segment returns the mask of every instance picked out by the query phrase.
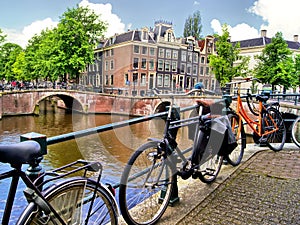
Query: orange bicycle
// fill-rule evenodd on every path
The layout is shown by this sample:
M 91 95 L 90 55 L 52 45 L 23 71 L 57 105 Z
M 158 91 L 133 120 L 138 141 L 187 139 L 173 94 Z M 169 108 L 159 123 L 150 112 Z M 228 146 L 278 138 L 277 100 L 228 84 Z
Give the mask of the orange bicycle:
M 233 117 L 238 118 L 234 120 L 231 120 L 232 124 L 232 128 L 235 129 L 235 134 L 238 138 L 243 130 L 243 125 L 247 124 L 253 132 L 253 137 L 256 142 L 260 144 L 266 144 L 270 149 L 274 151 L 278 151 L 282 150 L 285 142 L 286 136 L 286 130 L 283 119 L 280 112 L 271 104 L 266 104 L 267 99 L 268 101 L 269 96 L 263 95 L 256 95 L 256 99 L 258 102 L 258 109 L 254 108 L 249 102 L 250 96 L 241 96 L 241 83 L 248 82 L 254 80 L 251 78 L 247 78 L 241 81 L 227 83 L 230 84 L 237 84 L 236 110 L 234 110 L 229 106 L 232 100 L 232 96 L 224 96 L 225 100 L 229 109 L 228 115 L 233 114 Z M 242 102 L 242 98 L 246 98 L 248 104 L 249 110 L 253 113 L 250 115 L 245 109 Z

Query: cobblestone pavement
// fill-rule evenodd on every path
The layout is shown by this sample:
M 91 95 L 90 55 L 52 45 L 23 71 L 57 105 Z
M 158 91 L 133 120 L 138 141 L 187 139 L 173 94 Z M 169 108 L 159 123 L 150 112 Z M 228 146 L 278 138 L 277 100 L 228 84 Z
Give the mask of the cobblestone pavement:
M 285 149 L 279 152 L 275 152 L 268 150 L 258 152 L 247 161 L 245 162 L 235 171 L 211 193 L 195 206 L 180 219 L 175 221 L 168 220 L 167 224 L 193 225 L 208 224 L 206 225 L 219 224 L 287 224 L 300 224 L 300 149 L 289 150 Z

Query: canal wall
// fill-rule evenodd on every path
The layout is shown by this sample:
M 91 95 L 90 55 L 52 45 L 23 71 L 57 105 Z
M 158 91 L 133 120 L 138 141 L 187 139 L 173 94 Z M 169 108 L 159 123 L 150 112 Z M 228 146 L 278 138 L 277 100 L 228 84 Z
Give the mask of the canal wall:
M 67 109 L 76 111 L 87 114 L 96 114 L 100 113 L 105 114 L 123 114 L 133 116 L 146 116 L 160 111 L 166 107 L 160 107 L 163 106 L 168 105 L 170 101 L 170 97 L 161 98 L 155 97 L 137 97 L 117 95 L 112 95 L 99 93 L 79 91 L 69 90 L 46 89 L 44 90 L 16 91 L 10 92 L 4 92 L 0 93 L 0 119 L 4 116 L 39 114 L 39 103 L 44 100 L 48 99 L 56 103 L 59 107 L 63 107 Z M 221 97 L 211 96 L 175 96 L 175 103 L 181 107 L 193 106 L 199 98 L 219 99 Z M 300 106 L 296 105 L 283 103 L 281 102 L 281 112 L 288 112 L 296 115 L 300 115 Z M 247 111 L 247 107 L 245 103 L 245 108 Z M 234 101 L 232 106 L 234 109 Z

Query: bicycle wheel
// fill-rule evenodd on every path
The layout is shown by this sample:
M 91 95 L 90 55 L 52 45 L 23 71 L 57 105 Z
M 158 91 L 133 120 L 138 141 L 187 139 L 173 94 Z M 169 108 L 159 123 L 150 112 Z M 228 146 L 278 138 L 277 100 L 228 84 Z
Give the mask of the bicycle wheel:
M 292 127 L 292 139 L 295 144 L 300 148 L 300 117 L 297 117 L 295 121 L 293 122 Z
M 269 131 L 271 131 L 277 128 L 278 128 L 278 130 L 267 135 L 266 136 L 266 143 L 269 148 L 274 151 L 278 151 L 282 150 L 283 147 L 286 139 L 286 129 L 284 123 L 284 121 L 280 113 L 277 109 L 273 108 L 268 108 L 266 112 L 263 116 L 263 122 L 262 120 L 263 130 L 264 132 Z
M 204 152 L 200 154 L 200 163 L 197 172 L 197 174 L 200 180 L 205 183 L 211 183 L 215 180 L 217 176 L 220 171 L 223 161 L 223 156 L 219 156 L 214 148 L 211 145 L 209 140 L 208 143 L 203 145 L 201 144 L 200 145 L 205 147 Z M 199 143 L 203 142 L 204 143 L 205 142 L 204 138 L 207 138 L 205 134 L 202 131 L 198 132 L 198 136 L 197 140 L 199 140 Z
M 239 165 L 242 159 L 244 154 L 244 150 L 246 145 L 246 135 L 244 130 L 244 126 L 239 124 L 239 116 L 233 113 L 229 113 L 231 114 L 228 114 L 228 118 L 231 123 L 231 126 L 232 130 L 235 135 L 238 146 L 228 155 L 225 156 L 227 162 L 233 166 L 235 166 Z
M 169 203 L 172 193 L 175 176 L 165 159 L 161 156 L 157 156 L 157 148 L 158 142 L 152 141 L 154 142 L 149 142 L 139 147 L 129 160 L 125 168 L 121 177 L 121 182 L 119 190 L 119 203 L 121 212 L 124 219 L 128 224 L 133 224 L 137 225 L 144 224 L 153 224 L 159 220 L 165 211 Z
M 43 192 L 46 199 L 66 223 L 67 224 L 108 224 L 118 224 L 118 211 L 117 206 L 109 190 L 102 186 L 96 185 L 96 182 L 91 180 L 78 178 L 77 180 L 73 178 L 55 185 L 51 186 Z M 31 202 L 23 212 L 17 223 L 19 225 L 24 225 L 43 224 L 52 225 L 61 224 L 52 212 L 49 214 L 45 214 L 36 204 Z

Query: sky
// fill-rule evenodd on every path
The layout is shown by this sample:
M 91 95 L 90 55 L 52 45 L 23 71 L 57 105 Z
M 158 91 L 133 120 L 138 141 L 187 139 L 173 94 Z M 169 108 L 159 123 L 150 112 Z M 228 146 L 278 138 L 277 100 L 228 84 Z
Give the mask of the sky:
M 99 14 L 101 20 L 106 21 L 109 25 L 106 35 L 108 37 L 125 32 L 129 29 L 140 29 L 144 27 L 154 27 L 154 22 L 160 20 L 172 22 L 176 37 L 182 37 L 184 26 L 186 19 L 199 9 L 202 21 L 202 36 L 210 35 L 215 33 L 222 34 L 221 30 L 222 24 L 228 24 L 230 35 L 232 41 L 236 41 L 259 37 L 262 29 L 267 30 L 267 37 L 273 37 L 277 31 L 283 32 L 283 37 L 287 40 L 293 40 L 294 35 L 300 35 L 300 1 L 298 0 L 187 0 L 153 0 L 149 1 L 141 0 L 8 0 L 10 1 L 1 0 L 0 9 L 0 28 L 7 37 L 5 41 L 19 44 L 24 48 L 28 41 L 34 34 L 38 34 L 44 29 L 54 27 L 58 24 L 59 19 L 68 8 L 73 8 L 78 5 L 88 7 L 94 10 L 96 14 Z

